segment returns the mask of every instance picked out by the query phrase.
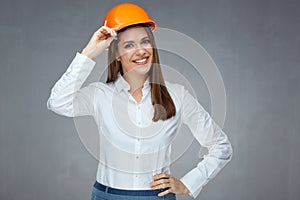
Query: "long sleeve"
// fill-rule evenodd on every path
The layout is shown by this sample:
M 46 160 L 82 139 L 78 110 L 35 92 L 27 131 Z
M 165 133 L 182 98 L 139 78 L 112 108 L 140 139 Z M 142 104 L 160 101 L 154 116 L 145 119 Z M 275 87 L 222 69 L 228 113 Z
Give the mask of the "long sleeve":
M 81 88 L 81 87 L 91 72 L 96 62 L 78 52 L 75 57 L 64 74 L 62 76 L 55 84 L 51 91 L 50 97 L 47 102 L 47 108 L 55 112 L 55 113 L 69 117 L 79 116 L 86 115 L 91 115 L 93 112 L 93 103 L 94 87 L 89 87 Z
M 232 147 L 226 135 L 199 103 L 189 92 L 183 89 L 184 90 L 183 95 L 182 108 L 182 119 L 183 123 L 187 125 L 191 131 L 194 136 L 201 145 L 208 148 L 208 154 L 204 156 L 203 160 L 200 161 L 195 168 L 190 171 L 186 174 L 180 179 L 186 186 L 190 191 L 189 195 L 194 198 L 198 196 L 204 185 L 208 184 L 208 181 L 215 177 L 218 172 L 231 160 L 232 154 Z

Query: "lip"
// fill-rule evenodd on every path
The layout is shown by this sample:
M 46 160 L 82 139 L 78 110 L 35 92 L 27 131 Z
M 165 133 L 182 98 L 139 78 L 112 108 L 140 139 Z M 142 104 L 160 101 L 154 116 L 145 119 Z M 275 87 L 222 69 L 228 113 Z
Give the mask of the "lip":
M 140 65 L 144 65 L 148 63 L 149 57 L 142 57 L 144 58 L 139 58 L 132 61 L 133 62 L 136 64 Z

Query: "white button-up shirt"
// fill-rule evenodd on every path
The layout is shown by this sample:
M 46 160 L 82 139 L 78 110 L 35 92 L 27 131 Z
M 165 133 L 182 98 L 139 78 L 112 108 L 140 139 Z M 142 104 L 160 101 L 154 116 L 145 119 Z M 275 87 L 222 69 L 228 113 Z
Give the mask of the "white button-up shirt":
M 166 86 L 174 102 L 176 109 L 176 115 L 169 119 L 162 121 L 154 122 L 152 121 L 154 110 L 151 101 L 151 95 L 149 81 L 149 77 L 145 82 L 142 89 L 142 99 L 138 104 L 128 91 L 131 88 L 124 78 L 119 74 L 118 79 L 113 83 L 109 83 L 95 82 L 86 87 L 81 88 L 95 65 L 96 62 L 81 54 L 77 53 L 74 59 L 66 71 L 53 87 L 47 103 L 47 108 L 59 114 L 70 117 L 88 115 L 92 115 L 98 127 L 100 138 L 100 157 L 97 174 L 97 181 L 108 186 L 121 189 L 150 189 L 150 184 L 152 181 L 152 176 L 159 173 L 170 173 L 170 167 L 171 161 L 170 157 L 172 142 L 181 123 L 186 124 L 189 128 L 194 136 L 201 145 L 209 149 L 208 154 L 200 161 L 196 167 L 187 173 L 180 179 L 190 191 L 189 195 L 196 198 L 204 185 L 218 173 L 230 160 L 232 156 L 232 148 L 227 136 L 217 125 L 194 97 L 181 85 L 170 83 L 166 81 Z

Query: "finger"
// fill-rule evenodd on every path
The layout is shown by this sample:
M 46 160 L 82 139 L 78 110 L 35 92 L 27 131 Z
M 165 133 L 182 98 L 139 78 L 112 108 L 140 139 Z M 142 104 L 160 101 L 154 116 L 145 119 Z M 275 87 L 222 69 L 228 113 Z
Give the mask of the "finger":
M 108 27 L 104 27 L 104 26 L 100 28 L 99 31 L 100 33 L 104 34 L 108 34 L 109 32 Z
M 169 183 L 170 181 L 170 179 L 166 179 L 162 178 L 164 179 L 159 179 L 155 181 L 154 181 L 151 183 L 149 184 L 152 186 L 158 185 L 164 183 Z
M 169 183 L 163 183 L 158 185 L 157 185 L 153 187 L 151 187 L 151 189 L 156 190 L 156 189 L 160 189 L 171 188 L 171 184 Z
M 101 32 L 101 33 L 107 37 L 115 37 L 117 35 L 116 32 L 111 29 L 107 27 L 102 27 Z
M 169 174 L 161 173 L 163 174 L 158 174 L 153 176 L 153 180 L 156 180 L 164 178 L 167 179 L 165 178 L 170 178 L 170 175 Z
M 156 181 L 155 181 L 150 184 L 150 186 L 154 186 L 159 185 L 165 183 L 170 183 L 169 179 L 160 179 Z
M 109 28 L 109 30 L 112 36 L 116 36 L 117 34 L 115 30 L 111 28 Z
M 101 32 L 99 33 L 103 32 L 104 29 L 105 31 L 106 27 L 105 26 L 101 26 L 96 32 Z
M 116 31 L 112 29 L 113 35 L 116 36 L 117 36 L 117 35 Z
M 166 195 L 170 193 L 171 193 L 171 188 L 169 189 L 164 191 L 158 194 L 159 197 Z
M 114 37 L 115 35 L 113 30 L 111 29 L 109 29 L 109 31 L 110 35 Z
M 105 28 L 107 24 L 107 20 L 105 20 L 104 24 Z

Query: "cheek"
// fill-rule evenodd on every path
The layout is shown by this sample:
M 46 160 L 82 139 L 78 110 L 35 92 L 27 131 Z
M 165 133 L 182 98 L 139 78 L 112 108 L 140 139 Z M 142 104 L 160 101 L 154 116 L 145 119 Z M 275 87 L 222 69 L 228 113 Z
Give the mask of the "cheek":
M 149 53 L 150 54 L 153 56 L 153 48 L 151 47 L 152 48 L 147 48 L 147 50 Z
M 153 55 L 153 49 L 151 49 L 153 48 L 149 49 L 149 54 L 150 54 L 152 58 L 151 57 L 152 63 L 154 58 Z
M 131 58 L 133 53 L 131 52 L 133 51 L 122 51 L 120 54 L 120 56 L 121 60 L 128 61 L 126 60 L 130 60 L 130 58 Z

